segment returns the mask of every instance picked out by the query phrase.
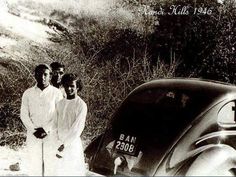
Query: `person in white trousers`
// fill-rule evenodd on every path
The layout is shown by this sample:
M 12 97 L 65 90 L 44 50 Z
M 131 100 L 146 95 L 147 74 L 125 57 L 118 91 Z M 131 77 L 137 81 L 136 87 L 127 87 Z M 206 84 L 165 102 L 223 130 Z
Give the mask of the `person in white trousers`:
M 86 117 L 87 113 L 87 106 L 85 102 L 79 97 L 77 93 L 82 87 L 80 81 L 75 74 L 69 73 L 71 74 L 65 74 L 62 78 L 62 84 L 65 90 L 67 96 L 60 101 L 56 106 L 56 110 L 55 115 L 56 116 L 54 124 L 55 128 L 55 134 L 56 140 L 58 145 L 56 149 L 55 156 L 57 158 L 55 170 L 55 175 L 60 176 L 85 176 L 86 172 L 84 156 L 82 144 L 81 137 L 80 137 L 85 126 Z
M 53 114 L 55 110 L 56 103 L 63 98 L 62 94 L 60 90 L 50 85 L 51 70 L 49 66 L 45 64 L 41 64 L 35 67 L 35 75 L 36 85 L 28 89 L 23 93 L 21 107 L 20 117 L 23 123 L 27 130 L 26 146 L 28 153 L 27 152 L 28 158 L 26 162 L 27 166 L 28 175 L 33 176 L 46 176 L 51 175 L 51 161 L 50 157 L 52 157 L 52 143 L 50 133 L 53 123 Z

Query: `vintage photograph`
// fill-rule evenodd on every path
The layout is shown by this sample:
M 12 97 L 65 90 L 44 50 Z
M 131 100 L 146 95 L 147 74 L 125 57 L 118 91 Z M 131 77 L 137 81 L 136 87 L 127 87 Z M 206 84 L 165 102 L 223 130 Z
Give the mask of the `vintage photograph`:
M 0 170 L 0 176 L 236 176 L 236 32 L 236 0 L 40 0 L 0 0 Z

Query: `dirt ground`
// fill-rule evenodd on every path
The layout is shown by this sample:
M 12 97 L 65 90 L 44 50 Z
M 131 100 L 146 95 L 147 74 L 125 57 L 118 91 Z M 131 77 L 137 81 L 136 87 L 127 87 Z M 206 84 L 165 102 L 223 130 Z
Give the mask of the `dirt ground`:
M 1 147 L 0 145 L 0 176 L 28 176 L 27 171 L 27 165 L 25 162 L 26 156 L 27 158 L 26 152 L 26 148 L 21 148 L 17 150 L 14 150 L 7 147 Z M 10 167 L 10 166 L 14 165 L 13 166 L 17 164 L 18 162 L 19 166 L 19 169 L 15 169 L 17 171 L 14 171 L 14 168 Z M 87 175 L 90 176 L 95 176 L 90 172 L 88 170 Z
M 0 176 L 27 176 L 26 167 L 24 160 L 26 156 L 26 152 L 25 148 L 21 148 L 17 150 L 14 150 L 7 147 L 0 147 Z M 14 171 L 10 170 L 10 165 L 13 165 L 17 163 L 19 163 L 19 167 L 20 167 L 19 171 Z

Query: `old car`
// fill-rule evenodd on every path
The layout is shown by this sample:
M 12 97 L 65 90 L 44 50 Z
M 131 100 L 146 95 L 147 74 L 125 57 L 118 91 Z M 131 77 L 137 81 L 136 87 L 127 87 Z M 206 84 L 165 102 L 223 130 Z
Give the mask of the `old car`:
M 114 175 L 135 176 L 198 176 L 202 175 L 207 176 L 211 175 L 232 176 L 236 175 L 236 87 L 228 84 L 217 82 L 195 79 L 185 79 L 161 79 L 148 82 L 138 87 L 132 91 L 122 103 L 112 118 L 104 133 L 98 137 L 86 148 L 85 152 L 86 156 L 89 160 L 89 168 L 92 173 L 108 176 Z

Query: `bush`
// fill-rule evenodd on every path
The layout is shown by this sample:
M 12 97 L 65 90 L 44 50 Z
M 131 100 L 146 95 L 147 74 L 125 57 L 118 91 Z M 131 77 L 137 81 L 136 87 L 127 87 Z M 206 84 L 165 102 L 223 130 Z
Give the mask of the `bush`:
M 212 50 L 211 54 L 203 57 L 201 69 L 199 69 L 199 75 L 200 75 L 205 78 L 214 79 L 235 84 L 236 82 L 235 78 L 236 76 L 236 63 L 235 58 L 236 50 L 236 27 L 235 29 L 236 23 L 236 12 L 235 8 L 236 4 L 235 2 L 232 2 L 232 4 L 227 4 L 231 1 L 225 1 L 225 5 L 220 8 L 222 9 L 219 9 L 220 15 L 218 16 L 218 20 L 216 24 L 217 26 L 217 31 L 215 34 L 215 46 Z
M 12 148 L 16 148 L 24 144 L 25 136 L 25 130 L 23 125 L 19 117 L 21 100 L 21 97 L 26 88 L 27 88 L 31 85 L 33 81 L 33 77 L 30 70 L 28 68 L 31 66 L 27 66 L 23 63 L 9 60 L 2 60 L 0 64 L 2 67 L 6 68 L 7 72 L 0 75 L 0 81 L 1 79 L 0 87 L 1 85 L 0 92 L 1 92 L 0 99 L 1 100 L 0 105 L 0 114 L 1 122 L 0 129 L 1 133 L 0 144 L 1 146 L 8 145 Z
M 187 77 L 190 75 L 203 78 L 228 82 L 235 83 L 235 75 L 236 71 L 235 64 L 235 47 L 236 42 L 235 33 L 235 28 L 236 22 L 235 18 L 236 14 L 235 8 L 236 4 L 235 1 L 227 0 L 222 4 L 218 3 L 217 1 L 203 0 L 199 1 L 187 0 L 182 1 L 178 0 L 172 0 L 170 1 L 164 1 L 153 4 L 153 8 L 157 12 L 160 8 L 167 9 L 173 4 L 177 5 L 195 7 L 200 8 L 205 7 L 211 10 L 212 14 L 192 15 L 157 15 L 157 20 L 158 22 L 155 28 L 155 32 L 149 35 L 149 47 L 153 60 L 155 60 L 159 57 L 163 58 L 165 61 L 169 61 L 172 56 L 182 61 L 177 71 L 178 75 Z

